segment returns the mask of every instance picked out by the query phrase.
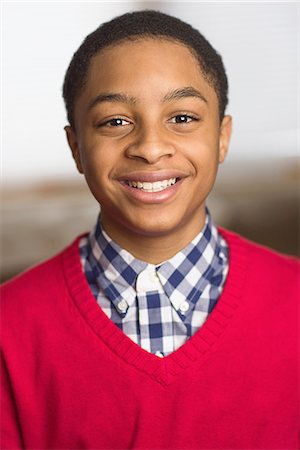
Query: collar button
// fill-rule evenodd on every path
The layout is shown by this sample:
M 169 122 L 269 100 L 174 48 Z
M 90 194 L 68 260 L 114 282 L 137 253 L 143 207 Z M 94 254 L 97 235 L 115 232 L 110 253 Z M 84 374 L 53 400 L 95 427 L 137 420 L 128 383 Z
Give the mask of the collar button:
M 185 301 L 180 305 L 179 309 L 181 313 L 185 314 L 189 309 L 189 303 L 186 301 Z
M 126 301 L 125 300 L 121 300 L 118 304 L 117 307 L 119 310 L 120 311 L 123 313 L 127 310 L 128 305 Z

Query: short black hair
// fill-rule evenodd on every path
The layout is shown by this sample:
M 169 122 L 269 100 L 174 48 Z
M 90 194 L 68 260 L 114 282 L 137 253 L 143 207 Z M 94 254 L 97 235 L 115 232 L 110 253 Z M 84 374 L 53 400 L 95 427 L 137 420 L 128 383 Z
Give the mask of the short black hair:
M 201 33 L 190 25 L 177 18 L 155 10 L 143 10 L 124 14 L 102 24 L 93 32 L 87 36 L 79 48 L 74 54 L 66 73 L 63 86 L 63 96 L 70 125 L 74 127 L 74 108 L 75 102 L 85 84 L 91 60 L 101 49 L 126 41 L 135 40 L 143 37 L 174 40 L 187 46 L 196 57 L 198 61 L 201 72 L 208 82 L 214 89 L 218 98 L 220 120 L 223 119 L 228 100 L 228 82 L 224 66 L 221 57 Z

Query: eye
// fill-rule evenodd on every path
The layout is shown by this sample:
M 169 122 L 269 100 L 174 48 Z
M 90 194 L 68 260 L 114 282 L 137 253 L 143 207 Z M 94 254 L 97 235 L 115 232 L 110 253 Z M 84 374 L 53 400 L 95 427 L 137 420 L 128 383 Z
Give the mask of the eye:
M 129 121 L 122 118 L 115 117 L 104 122 L 99 124 L 98 127 L 121 127 L 127 125 L 131 124 L 130 123 Z
M 180 124 L 184 124 L 189 123 L 193 121 L 197 121 L 200 120 L 196 117 L 186 114 L 178 114 L 170 119 L 170 122 L 173 123 Z

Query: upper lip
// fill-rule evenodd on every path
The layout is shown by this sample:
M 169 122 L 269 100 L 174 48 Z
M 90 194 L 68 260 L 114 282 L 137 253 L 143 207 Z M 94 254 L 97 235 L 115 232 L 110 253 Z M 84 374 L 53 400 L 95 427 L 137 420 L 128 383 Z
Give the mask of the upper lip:
M 117 180 L 121 182 L 134 181 L 149 182 L 153 183 L 154 182 L 172 179 L 173 178 L 185 178 L 189 175 L 179 170 L 173 170 L 167 169 L 169 170 L 147 171 L 138 171 L 132 172 L 116 177 Z

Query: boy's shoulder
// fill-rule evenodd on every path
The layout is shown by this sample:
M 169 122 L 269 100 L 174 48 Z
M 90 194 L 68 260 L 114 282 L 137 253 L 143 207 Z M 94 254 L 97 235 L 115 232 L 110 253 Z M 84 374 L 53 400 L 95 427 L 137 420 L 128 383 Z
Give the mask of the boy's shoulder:
M 17 307 L 22 309 L 22 303 L 30 302 L 31 306 L 34 304 L 39 305 L 43 299 L 51 297 L 61 296 L 67 288 L 65 281 L 65 274 L 64 267 L 67 260 L 74 261 L 78 268 L 80 263 L 78 244 L 80 237 L 77 237 L 72 243 L 57 254 L 50 258 L 28 269 L 2 284 L 0 288 L 1 311 L 15 307 L 17 302 Z
M 300 273 L 300 260 L 295 256 L 287 255 L 263 245 L 250 240 L 232 231 L 219 227 L 218 229 L 220 233 L 224 238 L 228 244 L 229 248 L 229 265 L 230 263 L 230 259 L 236 256 L 236 253 L 242 252 L 245 256 L 248 262 L 248 266 L 256 272 L 262 274 L 268 272 L 274 275 L 278 272 L 290 274 L 293 278 L 294 275 L 299 277 Z

